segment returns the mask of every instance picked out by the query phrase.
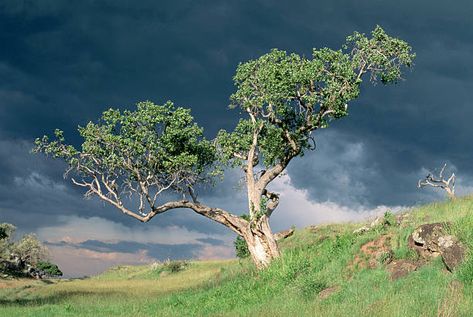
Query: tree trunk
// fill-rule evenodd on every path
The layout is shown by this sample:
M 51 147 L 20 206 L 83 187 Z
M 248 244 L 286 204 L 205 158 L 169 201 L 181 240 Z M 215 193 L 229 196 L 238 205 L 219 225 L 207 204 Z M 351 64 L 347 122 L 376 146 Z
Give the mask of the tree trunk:
M 455 198 L 454 190 L 453 192 L 452 189 L 448 187 L 446 187 L 444 188 L 447 193 L 448 197 L 450 200 L 454 200 Z
M 250 223 L 249 227 L 242 230 L 242 235 L 246 242 L 253 261 L 258 269 L 262 269 L 268 267 L 272 260 L 280 256 L 280 254 L 278 246 L 269 225 L 269 218 L 265 215 L 264 215 L 254 223 Z

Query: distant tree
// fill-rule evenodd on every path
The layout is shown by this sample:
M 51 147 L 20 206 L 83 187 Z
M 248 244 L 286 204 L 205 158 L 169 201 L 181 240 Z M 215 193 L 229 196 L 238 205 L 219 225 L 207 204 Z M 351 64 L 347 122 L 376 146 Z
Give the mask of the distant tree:
M 46 276 L 55 277 L 59 277 L 63 275 L 63 273 L 56 264 L 54 264 L 48 261 L 39 261 L 36 266 L 37 269 L 43 272 Z
M 425 178 L 418 181 L 418 188 L 422 188 L 428 186 L 444 189 L 450 199 L 455 199 L 455 183 L 456 177 L 453 172 L 448 179 L 444 178 L 444 173 L 447 166 L 446 162 L 441 169 L 438 177 L 433 175 L 431 172 Z
M 32 266 L 36 266 L 39 262 L 47 259 L 48 253 L 46 248 L 38 238 L 33 234 L 26 234 L 17 242 L 11 247 L 11 252 L 23 263 L 28 264 Z
M 328 127 L 329 123 L 348 114 L 348 103 L 358 97 L 363 78 L 367 76 L 373 82 L 392 83 L 400 80 L 402 66 L 411 66 L 414 55 L 406 42 L 389 36 L 378 25 L 369 38 L 359 33 L 352 34 L 340 51 L 327 48 L 314 49 L 311 59 L 275 49 L 257 59 L 239 64 L 234 77 L 236 91 L 231 97 L 231 105 L 245 114 L 232 132 L 220 131 L 213 143 L 203 137 L 203 130 L 195 124 L 189 110 L 175 106 L 169 102 L 163 105 L 156 105 L 150 102 L 139 103 L 136 111 L 107 110 L 99 121 L 78 129 L 84 141 L 80 150 L 65 143 L 62 131 L 56 130 L 56 140 L 51 140 L 46 136 L 36 140 L 35 150 L 65 160 L 68 165 L 67 173 L 73 172 L 72 182 L 86 189 L 86 196 L 94 195 L 114 206 L 125 214 L 145 223 L 157 215 L 176 208 L 188 208 L 231 229 L 245 240 L 252 258 L 258 268 L 265 268 L 280 252 L 269 225 L 269 218 L 279 203 L 279 195 L 268 190 L 268 185 L 285 170 L 292 159 L 314 148 L 312 133 L 319 129 Z M 241 168 L 245 176 L 248 198 L 248 211 L 250 219 L 246 220 L 223 209 L 209 206 L 198 200 L 197 191 L 200 184 L 209 183 L 221 172 L 221 164 Z M 165 192 L 179 193 L 183 199 L 171 199 L 169 195 L 162 197 Z M 135 196 L 135 200 L 124 199 Z
M 26 234 L 18 241 L 13 241 L 13 236 L 16 228 L 12 224 L 2 223 L 0 226 L 0 233 L 2 234 L 0 238 L 0 272 L 7 273 L 8 275 L 21 276 L 27 276 L 39 278 L 43 277 L 45 274 L 49 276 L 61 276 L 62 274 L 56 264 L 48 262 L 48 250 L 38 238 L 33 234 Z M 38 266 L 47 267 L 49 270 L 43 270 Z
M 0 226 L 1 237 L 0 238 L 0 261 L 3 260 L 8 259 L 10 255 L 10 250 L 11 246 L 13 243 L 12 241 L 13 235 L 16 229 L 15 226 L 12 225 L 8 223 L 2 223 Z

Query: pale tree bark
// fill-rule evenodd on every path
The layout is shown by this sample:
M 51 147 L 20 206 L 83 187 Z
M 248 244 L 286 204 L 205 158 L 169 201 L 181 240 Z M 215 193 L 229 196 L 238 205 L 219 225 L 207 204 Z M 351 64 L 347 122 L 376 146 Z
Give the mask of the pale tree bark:
M 280 256 L 279 248 L 269 225 L 269 218 L 265 214 L 255 224 L 251 224 L 242 232 L 242 236 L 247 243 L 250 254 L 253 261 L 258 269 L 262 269 L 268 267 L 272 260 Z
M 434 176 L 431 172 L 425 178 L 418 181 L 418 189 L 427 186 L 436 187 L 445 190 L 449 199 L 455 199 L 455 183 L 456 177 L 454 173 L 447 179 L 444 178 L 443 174 L 447 165 L 446 162 L 439 173 L 438 177 Z

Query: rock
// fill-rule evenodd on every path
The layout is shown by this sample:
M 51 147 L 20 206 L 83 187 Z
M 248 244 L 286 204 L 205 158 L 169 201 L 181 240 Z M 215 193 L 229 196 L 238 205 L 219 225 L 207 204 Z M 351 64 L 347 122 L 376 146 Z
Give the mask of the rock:
M 440 237 L 439 240 L 439 246 L 443 261 L 450 272 L 452 272 L 461 262 L 462 264 L 465 254 L 465 250 L 464 246 L 454 237 L 448 234 L 448 236 Z
M 305 228 L 307 229 L 312 233 L 317 233 L 319 231 L 320 227 L 316 225 L 312 225 Z
M 398 214 L 396 217 L 396 222 L 398 226 L 400 225 L 407 224 L 405 223 L 409 222 L 410 214 L 408 213 L 404 213 L 402 214 Z
M 409 246 L 417 252 L 421 257 L 426 259 L 439 256 L 440 255 L 439 238 L 440 238 L 446 235 L 444 229 L 446 223 L 434 223 L 430 224 L 426 224 L 422 225 L 415 229 L 409 238 Z
M 460 243 L 456 237 L 449 235 L 445 232 L 445 228 L 449 223 L 433 223 L 431 224 L 424 224 L 415 229 L 413 233 L 409 237 L 408 243 L 410 248 L 414 250 L 424 259 L 429 259 L 434 257 L 441 256 L 448 270 L 452 272 L 463 260 L 466 252 L 465 247 Z
M 357 229 L 352 232 L 355 234 L 360 234 L 366 232 L 370 230 L 371 229 L 365 226 L 362 227 Z
M 372 228 L 383 224 L 384 218 L 385 217 L 378 217 L 370 223 L 370 228 Z
M 364 226 L 357 229 L 352 232 L 355 234 L 361 234 L 365 232 L 369 231 L 374 228 L 384 225 L 385 225 L 385 217 L 383 216 L 382 216 L 375 218 L 368 226 Z
M 284 239 L 294 234 L 294 229 L 290 228 L 292 229 L 285 230 L 274 234 L 274 237 L 276 241 Z

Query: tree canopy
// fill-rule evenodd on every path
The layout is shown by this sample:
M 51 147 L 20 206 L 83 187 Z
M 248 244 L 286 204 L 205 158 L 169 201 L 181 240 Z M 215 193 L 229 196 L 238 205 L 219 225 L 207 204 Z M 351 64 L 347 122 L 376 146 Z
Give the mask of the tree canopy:
M 73 178 L 73 182 L 88 189 L 86 196 L 96 195 L 130 215 L 146 216 L 160 211 L 158 196 L 168 189 L 186 195 L 194 195 L 194 186 L 198 183 L 209 182 L 217 172 L 215 165 L 216 154 L 214 145 L 203 137 L 203 129 L 194 123 L 189 109 L 174 106 L 170 101 L 161 106 L 147 101 L 138 103 L 136 111 L 121 111 L 113 109 L 106 110 L 98 123 L 89 122 L 85 127 L 79 127 L 79 132 L 83 139 L 81 151 L 70 145 L 64 144 L 63 131 L 56 130 L 56 140 L 51 142 L 47 136 L 36 140 L 36 151 L 42 151 L 65 160 L 69 166 L 67 173 L 73 172 L 82 179 L 78 180 Z M 123 197 L 137 195 L 139 202 L 137 213 L 126 208 Z
M 328 127 L 329 122 L 348 115 L 348 103 L 359 95 L 363 75 L 369 72 L 369 79 L 373 82 L 380 80 L 384 84 L 400 81 L 401 77 L 401 66 L 411 66 L 414 55 L 406 42 L 390 37 L 378 26 L 374 30 L 370 39 L 362 34 L 356 32 L 348 38 L 342 50 L 334 50 L 327 48 L 313 50 L 312 58 L 307 58 L 294 53 L 289 54 L 276 48 L 257 59 L 242 63 L 238 66 L 234 80 L 237 90 L 231 97 L 232 107 L 238 107 L 249 115 L 249 119 L 241 119 L 232 134 L 222 130 L 219 135 L 219 139 L 225 159 L 234 161 L 235 165 L 242 165 L 247 159 L 246 154 L 251 146 L 254 130 L 258 129 L 258 150 L 265 166 L 272 166 L 297 154 L 303 154 L 305 150 L 314 148 L 309 135 L 315 130 Z

